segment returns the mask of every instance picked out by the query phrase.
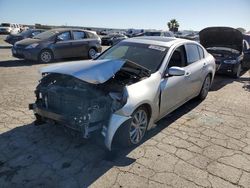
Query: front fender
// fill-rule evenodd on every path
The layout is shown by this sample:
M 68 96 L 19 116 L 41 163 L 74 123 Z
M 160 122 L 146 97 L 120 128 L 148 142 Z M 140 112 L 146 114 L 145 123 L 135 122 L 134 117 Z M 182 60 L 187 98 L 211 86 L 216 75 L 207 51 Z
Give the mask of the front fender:
M 102 133 L 104 135 L 105 139 L 104 143 L 107 148 L 107 149 L 111 151 L 112 147 L 112 142 L 116 132 L 121 126 L 124 123 L 132 120 L 131 116 L 124 116 L 116 114 L 112 114 L 112 115 L 109 122 L 108 126 L 103 128 Z

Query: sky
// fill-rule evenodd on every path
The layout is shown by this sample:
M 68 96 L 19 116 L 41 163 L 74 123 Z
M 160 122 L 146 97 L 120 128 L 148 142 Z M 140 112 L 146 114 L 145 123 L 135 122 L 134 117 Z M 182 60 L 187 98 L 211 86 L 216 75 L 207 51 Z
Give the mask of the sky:
M 250 29 L 250 0 L 166 0 L 0 0 L 0 23 L 5 22 L 10 22 L 24 24 L 34 24 L 36 23 L 52 25 L 64 25 L 73 26 L 94 27 L 115 28 L 126 29 L 130 28 L 141 29 L 161 29 L 166 30 L 168 21 L 173 18 L 177 19 L 180 25 L 180 30 L 194 30 L 198 31 L 209 26 L 228 26 L 236 28 L 239 27 L 245 28 L 248 32 Z

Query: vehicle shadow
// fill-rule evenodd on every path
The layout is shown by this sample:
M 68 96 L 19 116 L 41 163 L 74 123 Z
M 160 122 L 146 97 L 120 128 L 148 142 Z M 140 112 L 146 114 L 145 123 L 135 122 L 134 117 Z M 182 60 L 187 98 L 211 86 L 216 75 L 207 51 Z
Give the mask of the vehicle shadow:
M 61 187 L 61 183 L 72 183 L 72 181 L 77 181 L 77 184 L 81 187 L 88 187 L 105 174 L 114 166 L 122 167 L 126 167 L 134 163 L 136 159 L 128 157 L 129 152 L 130 153 L 140 146 L 127 149 L 116 148 L 113 152 L 107 152 L 100 144 L 100 135 L 98 138 L 94 137 L 89 140 L 85 140 L 71 136 L 63 131 L 62 127 L 45 124 L 38 126 L 34 126 L 32 122 L 31 124 L 20 126 L 10 130 L 0 135 L 0 184 L 6 185 L 6 187 L 24 186 L 27 187 Z M 145 138 L 141 144 L 143 144 L 150 139 L 169 126 L 184 115 L 196 107 L 200 102 L 196 100 L 192 100 L 157 123 L 157 127 L 146 134 Z M 79 187 L 73 184 L 69 187 Z
M 54 61 L 50 63 L 42 63 L 38 61 L 33 61 L 25 60 L 21 59 L 13 60 L 0 61 L 0 67 L 18 67 L 25 66 L 42 65 L 50 65 L 56 63 L 60 63 L 72 61 L 87 60 L 86 58 L 68 58 L 66 59 L 59 59 Z
M 219 74 L 216 74 L 214 78 L 214 80 L 212 86 L 210 90 L 211 92 L 219 90 L 225 86 L 233 82 L 238 82 L 245 83 L 246 81 L 246 85 L 249 79 L 244 77 L 241 77 L 237 79 L 236 78 L 232 78 L 231 76 Z M 248 71 L 246 70 L 241 72 L 241 76 L 245 74 Z

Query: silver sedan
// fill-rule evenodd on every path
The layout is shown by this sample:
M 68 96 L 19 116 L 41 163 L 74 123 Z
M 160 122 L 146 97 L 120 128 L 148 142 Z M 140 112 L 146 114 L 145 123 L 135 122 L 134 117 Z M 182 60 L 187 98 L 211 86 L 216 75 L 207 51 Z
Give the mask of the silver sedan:
M 36 118 L 35 124 L 41 124 L 45 122 L 52 122 L 64 126 L 81 133 L 84 138 L 89 138 L 93 132 L 100 132 L 104 137 L 104 142 L 107 148 L 111 151 L 113 143 L 117 142 L 124 146 L 137 145 L 142 141 L 146 131 L 152 129 L 159 120 L 191 99 L 196 97 L 201 100 L 205 99 L 207 95 L 215 74 L 215 59 L 199 44 L 192 41 L 181 39 L 161 37 L 137 37 L 122 41 L 101 54 L 94 60 L 72 62 L 52 65 L 40 70 L 43 76 L 35 91 L 37 99 L 34 104 L 30 104 L 30 108 L 34 111 Z

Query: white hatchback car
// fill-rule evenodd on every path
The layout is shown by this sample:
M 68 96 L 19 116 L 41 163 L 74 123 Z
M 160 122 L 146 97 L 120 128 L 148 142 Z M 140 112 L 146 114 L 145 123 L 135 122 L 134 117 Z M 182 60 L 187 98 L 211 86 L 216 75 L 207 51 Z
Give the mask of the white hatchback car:
M 186 102 L 195 97 L 203 100 L 207 95 L 215 74 L 215 60 L 201 45 L 196 42 L 182 39 L 161 37 L 138 37 L 124 40 L 105 51 L 94 60 L 72 62 L 52 65 L 41 69 L 43 77 L 36 89 L 36 102 L 29 105 L 34 112 L 37 119 L 35 123 L 40 124 L 46 121 L 64 125 L 70 128 L 81 132 L 83 137 L 87 138 L 95 131 L 100 131 L 104 137 L 106 147 L 110 150 L 115 139 L 125 146 L 136 145 L 140 143 L 145 135 L 146 131 L 154 127 L 156 122 Z

